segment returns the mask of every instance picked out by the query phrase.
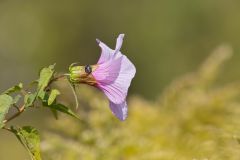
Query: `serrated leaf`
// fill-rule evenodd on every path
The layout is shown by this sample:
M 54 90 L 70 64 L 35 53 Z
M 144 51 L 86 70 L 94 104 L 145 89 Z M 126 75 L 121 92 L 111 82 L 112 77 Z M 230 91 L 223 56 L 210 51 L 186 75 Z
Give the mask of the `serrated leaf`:
M 57 89 L 53 89 L 50 94 L 49 98 L 48 99 L 48 105 L 51 105 L 55 100 L 58 95 L 60 95 L 60 93 Z
M 24 98 L 24 105 L 25 107 L 29 107 L 32 106 L 36 98 L 37 94 L 38 93 L 32 93 L 34 94 L 30 93 L 28 94 L 26 94 Z
M 41 160 L 40 149 L 40 137 L 38 131 L 34 128 L 30 126 L 23 126 L 25 127 L 15 129 L 15 128 L 12 127 L 11 130 L 16 136 L 21 143 L 28 151 L 30 155 L 32 160 Z
M 4 125 L 3 121 L 4 121 L 5 116 L 8 112 L 8 111 L 11 106 L 13 102 L 13 98 L 10 96 L 6 94 L 2 94 L 4 95 L 0 95 L 0 127 L 1 129 Z
M 44 90 L 47 86 L 51 79 L 54 73 L 54 65 L 52 65 L 46 68 L 43 68 L 40 72 L 40 77 L 38 81 L 38 92 L 40 92 L 44 91 Z
M 10 88 L 3 92 L 5 93 L 2 94 L 11 94 L 12 93 L 21 91 L 22 87 L 23 89 L 23 85 L 24 84 L 20 83 L 19 84 L 14 86 Z
M 78 119 L 81 119 L 78 117 L 79 116 L 75 114 L 71 109 L 67 107 L 62 104 L 53 104 L 49 106 L 46 106 L 54 110 L 67 114 Z

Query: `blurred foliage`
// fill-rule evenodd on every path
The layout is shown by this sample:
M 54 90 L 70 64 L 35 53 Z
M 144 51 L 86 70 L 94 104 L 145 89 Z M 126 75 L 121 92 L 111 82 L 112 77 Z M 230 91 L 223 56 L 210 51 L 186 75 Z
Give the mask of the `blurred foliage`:
M 1 0 L 0 3 L 0 68 L 1 75 L 0 88 L 2 91 L 6 87 L 17 83 L 16 77 L 26 80 L 34 78 L 35 72 L 39 68 L 56 62 L 58 66 L 57 70 L 67 70 L 67 66 L 73 62 L 79 62 L 83 64 L 95 64 L 100 54 L 100 50 L 95 41 L 96 37 L 113 47 L 115 46 L 115 39 L 119 33 L 125 33 L 126 37 L 123 45 L 122 50 L 134 63 L 138 70 L 135 81 L 132 86 L 131 93 L 138 93 L 148 98 L 155 99 L 157 95 L 174 78 L 195 68 L 206 56 L 212 48 L 224 42 L 231 44 L 236 52 L 234 58 L 228 66 L 225 76 L 218 80 L 225 81 L 240 78 L 240 73 L 233 68 L 239 68 L 240 48 L 240 23 L 239 19 L 240 13 L 240 2 L 237 0 L 196 0 L 192 1 L 186 0 L 178 1 L 180 0 L 123 0 L 119 1 L 105 0 L 98 1 L 94 0 L 86 0 L 50 1 L 46 0 L 38 1 Z M 152 74 L 152 70 L 157 70 L 159 74 Z M 141 85 L 146 82 L 150 85 Z M 7 74 L 14 71 L 13 75 Z
M 73 119 L 66 118 L 55 122 L 51 124 L 51 129 L 45 135 L 45 140 L 42 144 L 44 155 L 46 160 L 78 160 L 82 159 L 87 160 L 108 160 L 112 159 L 125 160 L 174 160 L 204 160 L 208 159 L 215 160 L 236 160 L 240 158 L 239 154 L 240 146 L 240 122 L 239 118 L 240 112 L 240 82 L 232 82 L 222 85 L 215 85 L 216 78 L 224 61 L 231 57 L 231 48 L 225 46 L 221 46 L 205 61 L 197 71 L 182 77 L 174 81 L 165 91 L 156 102 L 151 102 L 137 96 L 130 98 L 129 109 L 129 117 L 125 122 L 121 123 L 111 114 L 108 108 L 107 100 L 103 98 L 103 95 L 99 95 L 89 87 L 80 86 L 80 104 L 79 114 L 82 119 L 78 122 Z

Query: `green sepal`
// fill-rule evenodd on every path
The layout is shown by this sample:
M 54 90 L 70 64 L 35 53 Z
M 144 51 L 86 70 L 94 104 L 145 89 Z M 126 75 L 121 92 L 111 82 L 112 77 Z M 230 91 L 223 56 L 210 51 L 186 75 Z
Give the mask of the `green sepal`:
M 74 83 L 73 84 L 69 78 L 68 79 L 68 83 L 74 96 L 75 103 L 75 107 L 77 110 L 79 106 L 78 99 L 76 91 L 76 87 Z

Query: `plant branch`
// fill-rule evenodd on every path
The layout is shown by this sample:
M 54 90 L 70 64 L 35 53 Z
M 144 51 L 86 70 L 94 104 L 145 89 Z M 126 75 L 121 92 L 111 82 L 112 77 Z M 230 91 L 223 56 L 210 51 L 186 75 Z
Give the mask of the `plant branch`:
M 10 121 L 17 117 L 25 110 L 25 106 L 24 105 L 20 107 L 18 111 L 19 112 L 17 112 L 13 115 L 7 119 L 2 122 L 5 124 Z
M 19 116 L 20 114 L 24 112 L 25 108 L 25 105 L 23 105 L 20 107 L 18 107 L 18 106 L 14 104 L 13 106 L 17 109 L 17 112 L 10 117 L 3 121 L 4 125 L 5 124 Z M 60 75 L 59 75 L 50 80 L 46 88 L 48 87 L 54 82 L 58 80 L 66 77 L 67 76 L 69 75 L 67 74 L 62 74 Z M 25 95 L 28 93 L 24 90 L 23 90 L 20 92 L 24 95 Z M 9 130 L 9 129 L 5 127 L 1 128 L 4 129 Z
M 19 107 L 15 104 L 13 104 L 13 107 L 17 109 L 18 111 L 19 113 L 20 111 Z
M 13 131 L 9 128 L 5 127 L 1 128 L 4 129 L 11 132 Z

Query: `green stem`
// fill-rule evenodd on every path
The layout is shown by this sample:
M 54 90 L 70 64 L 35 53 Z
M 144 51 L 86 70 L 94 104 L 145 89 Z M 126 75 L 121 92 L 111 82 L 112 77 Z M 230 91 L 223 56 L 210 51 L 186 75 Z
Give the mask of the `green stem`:
M 17 112 L 13 115 L 7 119 L 2 122 L 5 124 L 10 121 L 14 119 L 19 116 L 23 111 L 24 113 L 25 107 L 24 105 L 22 106 L 19 108 L 18 107 L 18 112 Z
M 76 92 L 75 87 L 68 79 L 68 83 L 73 93 L 75 101 L 76 108 L 77 110 L 79 105 L 77 96 Z
M 70 75 L 68 74 L 62 74 L 58 76 L 53 78 L 49 83 L 48 86 L 50 86 L 53 82 L 66 77 Z

